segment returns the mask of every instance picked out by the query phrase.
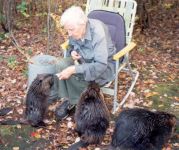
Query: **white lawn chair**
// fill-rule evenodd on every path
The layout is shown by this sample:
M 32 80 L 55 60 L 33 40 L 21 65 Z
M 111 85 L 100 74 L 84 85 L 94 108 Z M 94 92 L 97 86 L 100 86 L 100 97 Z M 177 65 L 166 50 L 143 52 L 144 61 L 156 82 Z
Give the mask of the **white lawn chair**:
M 109 85 L 104 87 L 102 87 L 103 92 L 110 95 L 114 96 L 113 107 L 113 113 L 115 113 L 119 108 L 123 106 L 131 92 L 138 78 L 139 74 L 137 70 L 132 70 L 132 69 L 129 62 L 129 51 L 130 51 L 135 47 L 135 43 L 131 42 L 132 35 L 135 18 L 137 3 L 133 0 L 87 0 L 86 13 L 89 17 L 90 18 L 98 19 L 102 21 L 106 24 L 108 25 L 112 38 L 113 42 L 114 42 L 117 49 L 117 52 L 113 57 L 116 63 L 116 72 L 114 76 L 114 88 L 109 88 Z M 117 98 L 118 86 L 118 82 L 119 74 L 122 70 L 128 73 L 132 78 L 131 84 L 122 100 L 118 103 L 119 102 Z M 111 23 L 116 27 L 115 32 L 111 27 Z M 116 39 L 115 40 L 116 36 L 121 39 Z M 122 62 L 121 63 L 121 58 L 123 58 Z M 101 10 L 105 10 L 106 11 L 101 11 Z M 110 13 L 113 12 L 115 13 Z M 119 14 L 121 15 L 116 15 Z M 113 19 L 111 18 L 114 17 Z

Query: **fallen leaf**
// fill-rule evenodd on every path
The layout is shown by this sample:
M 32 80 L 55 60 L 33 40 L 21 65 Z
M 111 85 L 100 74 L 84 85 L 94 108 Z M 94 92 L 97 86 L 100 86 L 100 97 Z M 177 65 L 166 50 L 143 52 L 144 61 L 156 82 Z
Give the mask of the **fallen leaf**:
M 75 139 L 75 143 L 80 141 L 80 137 L 78 137 Z
M 17 109 L 18 114 L 23 114 L 23 110 L 24 109 L 21 108 Z
M 37 139 L 41 138 L 41 135 L 37 132 L 32 132 L 31 135 L 31 137 L 37 138 Z
M 179 143 L 174 143 L 173 146 L 178 147 L 179 147 Z
M 67 117 L 66 120 L 71 121 L 73 119 L 71 117 Z
M 145 97 L 147 98 L 152 96 L 159 95 L 159 93 L 157 92 L 150 92 L 148 93 L 144 93 Z
M 143 103 L 143 106 L 150 107 L 153 103 L 154 102 L 151 101 Z
M 146 84 L 154 84 L 156 82 L 154 80 L 150 79 L 146 81 L 143 82 Z
M 73 122 L 69 121 L 67 124 L 68 129 L 69 128 L 73 128 Z
M 14 83 L 12 84 L 16 83 L 16 79 L 12 80 L 11 79 L 11 83 Z
M 175 97 L 173 98 L 177 101 L 179 101 L 179 97 Z
M 16 127 L 19 129 L 23 128 L 22 127 L 19 123 Z
M 13 150 L 19 150 L 19 147 L 13 147 Z

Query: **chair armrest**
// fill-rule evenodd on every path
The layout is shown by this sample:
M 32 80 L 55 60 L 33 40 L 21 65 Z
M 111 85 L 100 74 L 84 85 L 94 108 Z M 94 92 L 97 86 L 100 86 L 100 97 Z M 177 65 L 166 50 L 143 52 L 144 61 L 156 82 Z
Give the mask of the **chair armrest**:
M 60 45 L 63 51 L 66 51 L 67 50 L 69 45 L 69 41 L 68 40 L 66 41 Z
M 114 55 L 113 56 L 113 60 L 118 60 L 130 51 L 136 46 L 136 44 L 132 42 L 129 43 L 129 44 L 117 53 Z

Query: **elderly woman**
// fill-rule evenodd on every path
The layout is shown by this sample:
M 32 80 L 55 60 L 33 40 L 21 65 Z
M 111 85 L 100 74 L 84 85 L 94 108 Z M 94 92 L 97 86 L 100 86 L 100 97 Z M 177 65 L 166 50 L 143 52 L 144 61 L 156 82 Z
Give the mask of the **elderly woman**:
M 62 118 L 68 115 L 68 110 L 78 103 L 79 97 L 82 92 L 88 85 L 89 81 L 94 81 L 101 86 L 105 85 L 107 83 L 112 80 L 114 74 L 114 70 L 115 64 L 112 59 L 112 55 L 115 54 L 115 48 L 112 42 L 111 37 L 105 24 L 98 20 L 92 19 L 87 18 L 87 17 L 81 8 L 76 6 L 72 6 L 63 13 L 61 17 L 61 24 L 68 33 L 69 37 L 69 48 L 67 51 L 67 57 L 60 61 L 58 65 L 57 74 L 59 78 L 59 97 L 67 99 L 61 104 L 58 111 L 62 114 L 60 114 Z M 73 63 L 77 61 L 79 63 Z

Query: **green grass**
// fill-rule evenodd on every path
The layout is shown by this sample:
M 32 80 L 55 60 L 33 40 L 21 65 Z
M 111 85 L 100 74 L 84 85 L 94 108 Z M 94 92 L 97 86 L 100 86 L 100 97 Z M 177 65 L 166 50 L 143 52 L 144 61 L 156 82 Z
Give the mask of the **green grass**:
M 158 95 L 151 96 L 150 98 L 153 102 L 152 108 L 159 110 L 165 111 L 173 113 L 178 117 L 179 117 L 179 106 L 176 105 L 175 107 L 174 103 L 177 101 L 175 101 L 175 97 L 179 97 L 179 80 L 178 79 L 174 81 L 176 82 L 170 83 L 164 83 L 156 85 L 156 87 L 152 90 L 158 93 Z
M 26 125 L 22 126 L 19 128 L 15 125 L 9 125 L 4 126 L 0 126 L 0 130 L 1 140 L 5 143 L 1 145 L 0 146 L 0 150 L 12 150 L 14 146 L 15 147 L 19 147 L 20 150 L 34 150 L 39 148 L 44 149 L 43 146 L 44 148 L 46 144 L 50 142 L 49 141 L 42 138 L 36 139 L 31 137 L 31 133 L 35 131 L 36 131 L 36 129 Z

